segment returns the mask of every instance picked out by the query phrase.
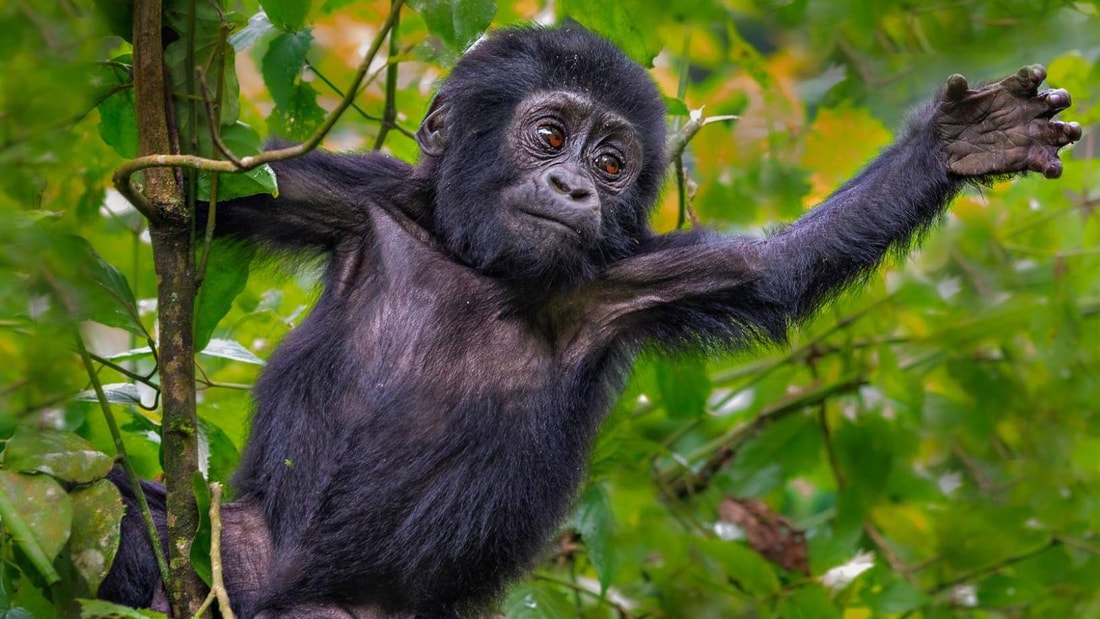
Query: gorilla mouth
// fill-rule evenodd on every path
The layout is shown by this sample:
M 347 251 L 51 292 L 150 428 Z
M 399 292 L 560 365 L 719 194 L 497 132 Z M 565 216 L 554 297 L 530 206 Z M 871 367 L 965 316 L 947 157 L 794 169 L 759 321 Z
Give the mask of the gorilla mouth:
M 534 219 L 544 222 L 549 223 L 552 227 L 560 229 L 570 233 L 578 237 L 582 236 L 579 230 L 568 222 L 537 210 L 528 208 L 516 208 L 517 211 Z

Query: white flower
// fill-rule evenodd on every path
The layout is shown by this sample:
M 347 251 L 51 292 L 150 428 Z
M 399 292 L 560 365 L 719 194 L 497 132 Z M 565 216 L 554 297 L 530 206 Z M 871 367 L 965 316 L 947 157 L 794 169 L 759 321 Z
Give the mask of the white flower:
M 962 476 L 960 472 L 955 471 L 953 472 L 945 473 L 936 481 L 939 488 L 944 495 L 950 496 L 952 493 L 963 485 Z
M 823 585 L 835 591 L 843 589 L 862 573 L 874 566 L 874 552 L 859 552 L 848 562 L 830 569 L 819 578 Z
M 958 606 L 965 607 L 976 607 L 978 603 L 975 585 L 959 585 L 952 588 L 949 597 L 952 603 Z

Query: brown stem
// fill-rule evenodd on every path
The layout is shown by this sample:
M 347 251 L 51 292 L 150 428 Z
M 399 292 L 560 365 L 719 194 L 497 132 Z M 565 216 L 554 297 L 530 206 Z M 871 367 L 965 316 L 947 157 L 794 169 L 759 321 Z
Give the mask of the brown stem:
M 194 388 L 192 320 L 195 296 L 191 216 L 173 171 L 165 166 L 146 170 L 144 192 L 135 191 L 127 177 L 123 193 L 149 219 L 155 269 L 157 274 L 158 318 L 160 329 L 160 363 L 163 415 L 162 429 L 169 550 L 169 580 L 166 587 L 173 615 L 177 617 L 191 616 L 199 609 L 205 596 L 205 586 L 190 567 L 190 548 L 198 523 L 198 513 L 191 487 L 191 477 L 197 469 L 197 443 Z M 133 56 L 139 156 L 174 152 L 170 134 L 162 39 L 162 4 L 160 0 L 137 0 L 134 5 Z

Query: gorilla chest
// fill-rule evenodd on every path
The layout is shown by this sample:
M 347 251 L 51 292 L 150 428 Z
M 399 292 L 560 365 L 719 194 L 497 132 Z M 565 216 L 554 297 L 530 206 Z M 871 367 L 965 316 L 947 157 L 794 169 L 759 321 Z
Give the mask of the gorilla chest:
M 543 400 L 569 379 L 575 370 L 557 347 L 550 330 L 540 328 L 537 321 L 517 314 L 501 303 L 501 292 L 494 283 L 446 260 L 422 261 L 417 268 L 389 268 L 376 271 L 346 309 L 348 346 L 360 369 L 359 378 L 371 387 L 375 395 L 434 400 L 438 406 L 466 401 L 481 406 L 522 406 L 533 398 Z

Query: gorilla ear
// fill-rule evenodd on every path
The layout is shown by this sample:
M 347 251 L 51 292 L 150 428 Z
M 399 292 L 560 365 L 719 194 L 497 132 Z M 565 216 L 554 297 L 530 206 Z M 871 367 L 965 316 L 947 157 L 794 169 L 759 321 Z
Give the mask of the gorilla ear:
M 433 101 L 426 116 L 417 131 L 416 138 L 420 148 L 427 156 L 438 157 L 444 153 L 447 140 L 447 123 L 446 119 L 450 106 L 437 96 Z

